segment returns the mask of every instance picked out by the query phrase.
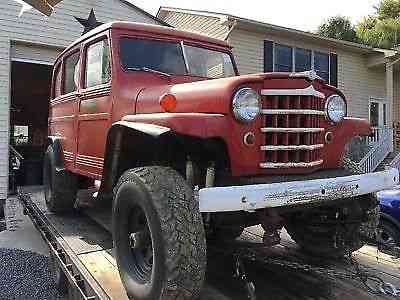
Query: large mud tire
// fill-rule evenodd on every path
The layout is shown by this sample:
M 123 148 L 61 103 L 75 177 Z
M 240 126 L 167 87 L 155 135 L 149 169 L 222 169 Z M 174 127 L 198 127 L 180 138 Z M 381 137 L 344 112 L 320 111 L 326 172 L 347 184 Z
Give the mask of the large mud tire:
M 56 213 L 62 213 L 70 211 L 73 209 L 76 198 L 78 187 L 78 179 L 76 175 L 65 169 L 57 169 L 55 162 L 56 160 L 54 150 L 52 145 L 49 145 L 44 157 L 43 174 L 44 191 L 46 204 L 49 211 Z
M 206 243 L 202 217 L 196 200 L 191 190 L 183 178 L 173 168 L 153 166 L 133 169 L 126 171 L 119 180 L 114 191 L 113 214 L 113 236 L 116 253 L 116 258 L 121 278 L 129 297 L 138 300 L 159 299 L 163 300 L 176 299 L 194 299 L 198 297 L 205 277 L 206 263 Z M 149 245 L 151 249 L 151 259 L 147 256 Z

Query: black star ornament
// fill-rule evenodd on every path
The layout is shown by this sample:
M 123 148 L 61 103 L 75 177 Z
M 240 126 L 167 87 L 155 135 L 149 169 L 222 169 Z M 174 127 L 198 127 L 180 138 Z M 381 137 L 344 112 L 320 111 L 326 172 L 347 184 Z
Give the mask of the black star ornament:
M 83 35 L 95 28 L 103 24 L 103 23 L 97 21 L 95 14 L 94 9 L 91 9 L 88 19 L 86 19 L 75 17 L 75 18 L 84 28 L 82 35 Z

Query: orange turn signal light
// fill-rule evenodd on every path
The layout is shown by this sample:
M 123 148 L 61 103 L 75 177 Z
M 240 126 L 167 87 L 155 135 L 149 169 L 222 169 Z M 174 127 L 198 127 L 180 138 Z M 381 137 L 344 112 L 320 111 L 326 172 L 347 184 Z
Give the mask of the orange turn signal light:
M 161 107 L 167 112 L 171 112 L 174 111 L 177 105 L 177 101 L 175 96 L 171 94 L 166 94 L 161 97 L 159 102 Z

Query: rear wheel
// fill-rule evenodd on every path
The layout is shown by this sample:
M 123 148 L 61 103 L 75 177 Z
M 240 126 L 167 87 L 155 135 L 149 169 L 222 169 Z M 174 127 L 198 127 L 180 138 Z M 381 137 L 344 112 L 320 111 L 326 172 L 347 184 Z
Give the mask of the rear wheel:
M 52 145 L 49 145 L 44 157 L 43 174 L 44 191 L 46 204 L 49 211 L 56 213 L 60 213 L 72 210 L 76 199 L 78 184 L 77 176 L 69 171 L 64 169 L 57 170 L 55 163 L 55 153 Z
M 205 276 L 206 262 L 206 246 L 204 229 L 201 214 L 198 207 L 198 203 L 194 198 L 191 190 L 181 176 L 171 168 L 163 167 L 144 167 L 126 171 L 121 177 L 115 188 L 113 208 L 113 236 L 116 252 L 116 258 L 121 278 L 129 297 L 138 300 L 163 299 L 192 299 L 198 296 Z

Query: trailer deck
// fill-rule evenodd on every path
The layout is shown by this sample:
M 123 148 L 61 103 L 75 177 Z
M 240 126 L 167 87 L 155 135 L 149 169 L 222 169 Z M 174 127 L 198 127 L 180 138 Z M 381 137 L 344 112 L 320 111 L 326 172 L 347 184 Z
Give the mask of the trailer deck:
M 362 282 L 356 279 L 342 278 L 337 274 L 354 274 L 350 265 L 344 261 L 329 261 L 307 256 L 298 251 L 296 244 L 285 234 L 280 245 L 270 248 L 262 247 L 262 230 L 258 227 L 247 228 L 240 238 L 231 244 L 218 246 L 217 243 L 209 246 L 207 278 L 200 300 L 227 299 L 235 300 L 248 298 L 245 280 L 233 276 L 236 270 L 235 249 L 249 249 L 258 255 L 254 262 L 245 255 L 242 261 L 247 279 L 254 283 L 256 299 L 394 299 L 389 295 L 372 295 Z M 62 216 L 55 215 L 47 211 L 41 187 L 27 187 L 20 190 L 20 198 L 25 210 L 48 245 L 62 271 L 66 274 L 69 282 L 69 299 L 128 299 L 122 285 L 113 253 L 112 237 L 108 229 L 111 224 L 109 210 L 92 209 Z M 365 246 L 353 255 L 362 267 L 372 276 L 377 276 L 384 281 L 400 288 L 400 260 L 379 252 L 372 246 Z M 305 269 L 306 264 L 326 268 L 326 276 L 320 272 L 311 272 Z M 289 261 L 293 264 L 278 263 Z M 330 272 L 338 273 L 333 276 Z

